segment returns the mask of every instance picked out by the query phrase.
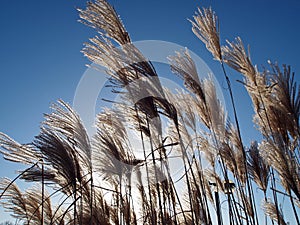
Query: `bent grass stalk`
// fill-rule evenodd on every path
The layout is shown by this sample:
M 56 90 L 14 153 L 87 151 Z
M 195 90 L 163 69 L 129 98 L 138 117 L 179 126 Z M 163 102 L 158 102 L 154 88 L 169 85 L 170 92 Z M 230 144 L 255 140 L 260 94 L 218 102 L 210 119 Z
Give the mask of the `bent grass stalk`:
M 264 199 L 265 223 L 287 224 L 284 210 L 280 212 L 280 194 L 288 195 L 295 218 L 295 223 L 299 224 L 298 205 L 300 188 L 299 184 L 299 139 L 300 93 L 288 66 L 282 74 L 277 65 L 271 65 L 274 74 L 267 73 L 262 75 L 253 65 L 243 46 L 240 38 L 224 47 L 220 47 L 219 25 L 217 17 L 211 8 L 199 9 L 192 22 L 193 31 L 221 65 L 228 88 L 237 133 L 230 130 L 231 123 L 224 119 L 225 113 L 214 92 L 215 88 L 211 80 L 200 80 L 194 63 L 187 51 L 182 54 L 177 52 L 169 58 L 172 72 L 178 75 L 184 82 L 189 96 L 189 102 L 194 108 L 180 106 L 180 101 L 188 100 L 181 95 L 172 93 L 168 99 L 159 79 L 147 81 L 148 87 L 138 87 L 150 95 L 131 106 L 124 106 L 132 103 L 119 88 L 126 90 L 129 98 L 134 96 L 138 91 L 127 86 L 140 79 L 158 78 L 155 68 L 132 43 L 127 31 L 113 7 L 105 0 L 97 0 L 89 2 L 87 8 L 79 11 L 83 23 L 95 29 L 100 35 L 90 40 L 83 50 L 84 55 L 93 62 L 106 67 L 113 92 L 124 96 L 124 102 L 116 120 L 100 119 L 97 124 L 98 132 L 92 144 L 79 117 L 70 105 L 61 101 L 52 107 L 53 113 L 46 115 L 41 127 L 41 132 L 30 145 L 22 145 L 0 133 L 0 146 L 5 159 L 18 163 L 33 165 L 23 171 L 13 181 L 1 180 L 0 185 L 1 192 L 0 203 L 24 224 L 56 225 L 65 224 L 93 225 L 164 224 L 176 225 L 183 224 L 191 225 L 200 224 L 215 225 L 213 206 L 212 188 L 207 184 L 214 179 L 218 196 L 227 202 L 227 208 L 222 208 L 219 203 L 215 206 L 218 210 L 218 223 L 238 225 L 259 225 L 261 215 L 256 199 L 255 185 L 262 190 Z M 230 79 L 225 69 L 225 63 L 245 76 L 245 86 L 252 99 L 259 127 L 263 137 L 262 145 L 256 146 L 256 152 L 247 151 L 242 140 L 236 105 Z M 179 180 L 184 179 L 184 184 L 176 186 L 169 163 L 172 156 L 166 153 L 166 148 L 174 145 L 181 156 L 184 172 Z M 15 183 L 17 179 L 41 183 L 40 202 L 31 196 L 32 190 L 14 196 L 17 187 Z M 126 145 L 131 141 L 124 130 L 131 129 L 138 133 L 143 154 L 143 160 L 137 159 L 135 150 Z M 284 167 L 269 164 L 270 149 L 282 155 L 281 160 L 292 160 L 282 163 Z M 203 166 L 201 151 L 209 154 L 208 166 L 212 170 L 211 177 L 207 178 Z M 156 127 L 149 123 L 155 116 L 160 121 L 172 121 L 167 126 L 169 133 L 163 130 L 161 124 Z M 63 198 L 58 201 L 58 205 L 52 209 L 50 202 L 55 193 L 61 193 Z M 289 123 L 276 131 L 276 125 L 285 114 Z M 237 187 L 234 193 L 225 189 L 231 178 Z M 177 140 L 176 144 L 165 144 L 167 138 Z M 145 168 L 146 182 L 142 180 L 141 166 Z M 185 189 L 186 197 L 180 198 L 181 188 Z M 199 146 L 198 141 L 201 137 L 207 145 Z M 36 158 L 41 160 L 42 168 L 36 167 L 39 162 L 35 162 Z M 112 102 L 113 107 L 120 106 L 123 102 L 116 103 Z M 261 163 L 254 172 L 254 163 Z M 46 194 L 46 189 L 52 189 L 52 194 Z M 138 182 L 132 181 L 135 174 L 138 178 Z M 161 92 L 160 97 L 154 96 L 156 92 Z M 259 177 L 260 172 L 265 173 L 264 177 Z M 191 157 L 188 153 L 189 149 L 193 152 Z M 193 146 L 193 141 L 197 141 L 197 146 Z M 287 168 L 286 174 L 281 168 Z M 277 182 L 277 178 L 281 178 L 281 183 Z M 27 198 L 37 202 L 28 202 Z M 146 155 L 148 146 L 150 153 Z M 269 186 L 269 173 L 271 177 Z

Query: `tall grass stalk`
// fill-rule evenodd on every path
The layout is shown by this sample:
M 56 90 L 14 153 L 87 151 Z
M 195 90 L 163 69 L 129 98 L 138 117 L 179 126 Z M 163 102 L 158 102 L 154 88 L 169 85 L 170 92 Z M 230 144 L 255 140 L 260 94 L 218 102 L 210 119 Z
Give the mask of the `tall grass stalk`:
M 90 61 L 105 68 L 108 75 L 112 93 L 120 95 L 120 101 L 108 100 L 112 108 L 103 108 L 96 118 L 97 133 L 92 137 L 89 136 L 79 116 L 70 105 L 61 100 L 52 106 L 52 112 L 46 115 L 39 134 L 30 144 L 21 144 L 0 132 L 0 150 L 6 160 L 27 165 L 13 180 L 3 178 L 0 182 L 0 202 L 21 224 L 52 225 L 70 224 L 91 225 L 168 224 L 172 225 L 191 224 L 219 225 L 223 224 L 242 225 L 276 224 L 285 225 L 291 220 L 289 210 L 281 207 L 282 196 L 287 196 L 291 204 L 291 211 L 294 215 L 294 223 L 299 225 L 300 178 L 299 174 L 300 106 L 300 92 L 289 66 L 280 67 L 276 64 L 269 63 L 270 70 L 265 69 L 261 72 L 253 64 L 240 38 L 221 46 L 219 21 L 214 11 L 210 8 L 199 9 L 191 21 L 193 33 L 205 44 L 207 49 L 220 64 L 227 84 L 235 123 L 231 123 L 219 98 L 212 77 L 200 79 L 195 63 L 187 50 L 169 55 L 170 71 L 183 80 L 182 91 L 169 90 L 163 86 L 155 67 L 135 46 L 116 11 L 106 0 L 97 0 L 87 3 L 86 9 L 78 9 L 82 23 L 91 27 L 99 34 L 86 43 L 82 52 Z M 253 103 L 254 119 L 262 138 L 260 143 L 254 142 L 246 146 L 241 134 L 243 128 L 240 124 L 230 76 L 225 65 L 227 65 L 240 73 L 244 80 L 239 82 L 244 85 Z M 175 157 L 182 163 L 182 173 L 179 179 L 174 178 L 171 163 Z M 42 184 L 23 191 L 15 184 L 18 179 L 28 182 Z M 133 132 L 139 138 L 133 144 L 129 132 Z M 259 196 L 264 196 L 261 205 L 257 202 Z M 55 197 L 59 192 L 60 200 Z

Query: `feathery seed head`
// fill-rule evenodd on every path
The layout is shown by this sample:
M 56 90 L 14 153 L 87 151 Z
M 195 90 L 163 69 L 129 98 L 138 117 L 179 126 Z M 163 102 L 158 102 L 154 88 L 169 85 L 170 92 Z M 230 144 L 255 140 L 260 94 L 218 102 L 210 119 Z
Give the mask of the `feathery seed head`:
M 235 42 L 231 42 L 227 41 L 228 45 L 229 46 L 222 46 L 222 54 L 224 62 L 229 66 L 241 73 L 245 76 L 251 81 L 255 83 L 255 79 L 256 71 L 255 67 L 252 65 L 249 53 L 247 54 L 242 41 L 240 37 L 235 38 Z
M 212 54 L 216 60 L 221 61 L 222 59 L 221 49 L 220 45 L 219 30 L 218 25 L 219 27 L 217 16 L 216 17 L 214 10 L 213 12 L 211 8 L 203 8 L 203 10 L 202 11 L 199 7 L 198 9 L 198 13 L 193 17 L 194 21 L 189 20 L 192 24 L 192 30 L 195 35 L 206 45 L 206 47 Z

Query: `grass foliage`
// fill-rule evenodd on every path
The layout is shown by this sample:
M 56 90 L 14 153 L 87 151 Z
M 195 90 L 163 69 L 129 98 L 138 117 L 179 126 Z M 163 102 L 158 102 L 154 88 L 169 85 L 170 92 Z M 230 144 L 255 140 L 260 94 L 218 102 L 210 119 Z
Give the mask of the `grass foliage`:
M 6 160 L 27 165 L 28 169 L 21 171 L 16 179 L 3 178 L 0 183 L 0 202 L 17 220 L 17 224 L 47 224 L 51 225 L 74 224 L 86 225 L 133 224 L 232 224 L 236 225 L 281 224 L 299 224 L 300 177 L 299 162 L 299 137 L 300 94 L 290 67 L 286 65 L 281 66 L 270 62 L 266 69 L 261 71 L 254 65 L 240 37 L 224 46 L 220 45 L 218 17 L 211 8 L 199 9 L 190 21 L 194 34 L 202 41 L 223 70 L 227 85 L 233 111 L 233 119 L 229 120 L 219 99 L 212 79 L 199 79 L 195 64 L 188 51 L 176 52 L 169 59 L 171 71 L 183 81 L 185 90 L 176 92 L 163 87 L 154 67 L 134 45 L 114 8 L 104 0 L 88 1 L 86 9 L 79 9 L 81 22 L 95 29 L 98 34 L 84 45 L 83 54 L 92 62 L 105 68 L 108 75 L 112 92 L 121 95 L 120 101 L 113 103 L 111 108 L 105 108 L 97 115 L 96 122 L 97 131 L 93 138 L 89 136 L 79 116 L 70 105 L 61 100 L 51 106 L 52 112 L 46 114 L 38 136 L 29 144 L 21 144 L 0 132 L 1 152 Z M 242 139 L 234 97 L 234 91 L 231 87 L 230 78 L 227 74 L 228 67 L 239 72 L 243 78 L 242 82 L 252 100 L 254 112 L 253 120 L 263 137 L 260 143 L 255 141 L 249 146 L 245 146 Z M 32 183 L 32 187 L 23 191 L 14 183 L 17 178 Z M 174 157 L 181 169 L 180 177 L 175 179 L 172 164 Z M 282 199 L 287 199 L 289 207 L 281 208 Z

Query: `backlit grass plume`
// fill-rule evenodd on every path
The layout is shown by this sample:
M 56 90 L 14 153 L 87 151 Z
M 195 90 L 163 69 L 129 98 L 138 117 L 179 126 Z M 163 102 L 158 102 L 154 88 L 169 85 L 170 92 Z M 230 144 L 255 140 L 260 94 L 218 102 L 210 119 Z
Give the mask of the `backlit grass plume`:
M 203 8 L 202 10 L 198 7 L 198 11 L 194 17 L 194 21 L 191 21 L 192 25 L 192 30 L 197 37 L 205 44 L 207 49 L 211 52 L 215 59 L 220 61 L 222 58 L 220 43 L 218 18 L 215 13 L 212 9 L 213 8 Z
M 97 0 L 87 3 L 87 9 L 79 9 L 80 21 L 96 30 L 98 34 L 87 42 L 82 52 L 96 67 L 106 70 L 112 95 L 119 98 L 108 99 L 109 106 L 100 110 L 95 119 L 96 134 L 90 136 L 76 111 L 67 103 L 61 100 L 51 106 L 51 112 L 45 115 L 38 134 L 31 143 L 21 144 L 0 132 L 0 150 L 5 160 L 24 165 L 13 179 L 4 178 L 0 180 L 0 203 L 16 220 L 16 224 L 57 225 L 156 225 L 160 224 L 177 225 L 220 225 L 224 224 L 237 225 L 299 224 L 300 181 L 299 152 L 299 137 L 300 93 L 290 66 L 281 67 L 276 63 L 271 63 L 261 71 L 253 62 L 240 37 L 221 48 L 219 22 L 215 12 L 210 8 L 200 8 L 191 21 L 193 32 L 220 63 L 227 83 L 232 110 L 228 112 L 219 97 L 214 78 L 209 74 L 198 74 L 196 64 L 186 48 L 168 57 L 171 75 L 182 79 L 181 90 L 171 90 L 164 86 L 159 73 L 154 66 L 133 43 L 118 14 L 106 0 Z M 245 87 L 253 103 L 253 120 L 261 134 L 258 141 L 253 141 L 247 146 L 242 134 L 248 134 L 247 128 L 239 126 L 239 113 L 226 65 L 240 73 Z M 16 183 L 26 181 L 26 190 L 21 189 Z

